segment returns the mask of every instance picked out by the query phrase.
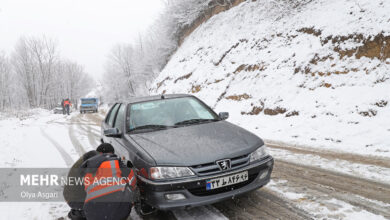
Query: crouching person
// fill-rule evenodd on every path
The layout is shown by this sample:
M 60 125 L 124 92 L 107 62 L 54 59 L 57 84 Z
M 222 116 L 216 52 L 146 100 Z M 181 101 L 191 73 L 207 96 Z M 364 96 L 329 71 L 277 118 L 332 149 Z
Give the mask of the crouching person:
M 83 209 L 84 203 L 86 196 L 86 194 L 84 190 L 84 186 L 81 184 L 69 184 L 64 187 L 63 195 L 66 201 L 71 209 L 67 216 L 72 220 L 85 220 L 85 217 Z M 72 178 L 79 179 L 83 178 L 80 173 L 80 168 L 83 163 L 94 156 L 100 154 L 96 151 L 90 151 L 81 156 L 75 163 L 71 168 L 68 174 L 68 179 Z
M 133 170 L 125 166 L 120 159 L 114 153 L 113 147 L 109 144 L 102 144 L 97 148 L 106 148 L 102 151 L 110 153 L 100 154 L 91 158 L 83 163 L 82 165 L 84 176 L 84 186 L 87 195 L 84 204 L 84 210 L 87 220 L 125 220 L 129 215 L 133 204 L 135 200 L 135 193 L 136 181 Z

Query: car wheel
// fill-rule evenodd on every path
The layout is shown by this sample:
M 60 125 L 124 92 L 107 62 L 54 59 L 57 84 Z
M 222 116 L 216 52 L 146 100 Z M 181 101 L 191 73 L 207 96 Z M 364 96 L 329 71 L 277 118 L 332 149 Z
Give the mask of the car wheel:
M 153 214 L 157 212 L 157 209 L 145 203 L 144 200 L 141 199 L 140 201 L 136 202 L 134 206 L 135 206 L 135 211 L 136 211 L 138 215 L 143 216 L 148 216 Z

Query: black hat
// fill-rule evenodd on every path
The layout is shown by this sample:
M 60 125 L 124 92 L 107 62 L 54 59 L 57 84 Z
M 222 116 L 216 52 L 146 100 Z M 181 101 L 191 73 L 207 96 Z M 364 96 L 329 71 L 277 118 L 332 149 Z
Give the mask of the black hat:
M 112 145 L 108 143 L 104 143 L 100 145 L 99 145 L 96 150 L 97 151 L 101 153 L 114 153 L 115 151 Z
M 88 159 L 93 157 L 99 154 L 97 151 L 93 150 L 91 151 L 90 151 L 84 154 L 83 157 L 83 161 L 89 160 Z

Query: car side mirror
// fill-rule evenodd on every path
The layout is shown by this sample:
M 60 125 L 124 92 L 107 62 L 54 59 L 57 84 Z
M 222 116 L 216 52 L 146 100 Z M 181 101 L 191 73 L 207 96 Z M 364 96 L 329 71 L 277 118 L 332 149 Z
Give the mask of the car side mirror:
M 229 118 L 229 113 L 227 112 L 221 112 L 219 113 L 219 117 L 221 120 L 225 120 Z
M 104 135 L 107 137 L 112 137 L 117 138 L 121 137 L 122 134 L 120 132 L 118 128 L 111 128 L 104 130 Z

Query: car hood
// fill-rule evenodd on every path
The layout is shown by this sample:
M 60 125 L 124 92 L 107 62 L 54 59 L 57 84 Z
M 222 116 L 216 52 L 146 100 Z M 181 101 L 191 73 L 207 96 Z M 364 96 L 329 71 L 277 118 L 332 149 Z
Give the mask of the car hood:
M 153 158 L 157 165 L 190 166 L 213 162 L 217 160 L 231 158 L 251 153 L 264 143 L 260 138 L 244 129 L 225 121 L 219 121 L 217 122 L 207 123 L 163 130 L 153 132 L 134 134 L 128 135 Z

